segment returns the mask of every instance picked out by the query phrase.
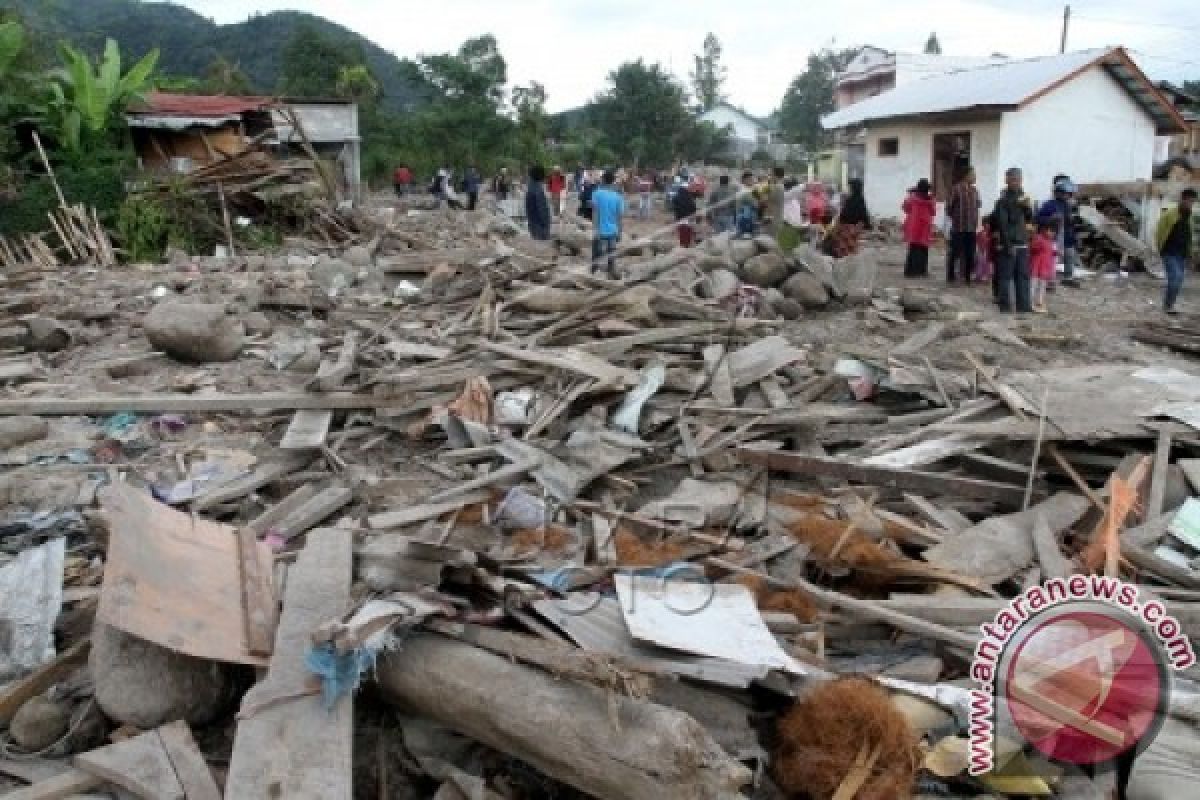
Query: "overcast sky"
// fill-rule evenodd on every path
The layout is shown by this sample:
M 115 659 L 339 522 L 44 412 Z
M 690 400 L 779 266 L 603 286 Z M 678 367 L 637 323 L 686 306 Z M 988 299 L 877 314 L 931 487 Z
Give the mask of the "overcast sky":
M 607 73 L 621 62 L 641 57 L 662 63 L 684 81 L 707 32 L 714 32 L 723 43 L 729 100 L 761 116 L 776 109 L 790 81 L 804 66 L 808 53 L 825 45 L 850 46 L 869 43 L 889 49 L 920 52 L 930 32 L 936 30 L 946 55 L 985 55 L 996 52 L 1024 58 L 1058 52 L 1063 6 L 1047 0 L 836 0 L 829 2 L 775 0 L 336 0 L 177 0 L 220 23 L 239 22 L 252 13 L 291 9 L 322 15 L 360 33 L 402 57 L 453 50 L 466 38 L 485 33 L 495 34 L 508 64 L 510 82 L 523 84 L 535 79 L 547 87 L 550 111 L 582 105 L 604 86 Z M 1068 48 L 1078 49 L 1124 44 L 1154 79 L 1200 78 L 1200 17 L 1194 0 L 1086 0 L 1073 2 Z

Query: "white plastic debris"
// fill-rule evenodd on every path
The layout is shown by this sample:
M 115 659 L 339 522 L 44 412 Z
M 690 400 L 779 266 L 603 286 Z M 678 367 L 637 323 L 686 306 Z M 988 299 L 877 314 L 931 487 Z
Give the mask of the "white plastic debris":
M 534 389 L 529 388 L 519 390 L 502 392 L 496 396 L 495 405 L 495 420 L 498 425 L 513 426 L 525 425 L 529 423 L 529 415 L 535 395 Z
M 666 367 L 661 364 L 655 364 L 643 370 L 638 386 L 627 394 L 621 405 L 613 415 L 611 421 L 613 427 L 623 432 L 634 435 L 638 433 L 641 413 L 644 405 L 664 384 L 666 376 Z

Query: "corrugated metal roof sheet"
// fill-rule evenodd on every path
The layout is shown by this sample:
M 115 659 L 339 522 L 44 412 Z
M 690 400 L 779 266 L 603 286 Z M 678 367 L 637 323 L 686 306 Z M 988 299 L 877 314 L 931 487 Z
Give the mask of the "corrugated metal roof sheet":
M 943 76 L 906 84 L 826 116 L 822 121 L 824 128 L 832 130 L 884 119 L 992 107 L 1013 107 L 1102 57 L 1108 51 L 1100 49 L 1083 51 L 1043 58 L 1015 61 L 969 69 Z
M 129 110 L 130 115 L 176 116 L 197 117 L 221 117 L 236 116 L 246 113 L 266 110 L 276 102 L 270 97 L 253 97 L 194 95 L 157 92 L 150 92 L 145 97 L 145 102 L 137 105 Z

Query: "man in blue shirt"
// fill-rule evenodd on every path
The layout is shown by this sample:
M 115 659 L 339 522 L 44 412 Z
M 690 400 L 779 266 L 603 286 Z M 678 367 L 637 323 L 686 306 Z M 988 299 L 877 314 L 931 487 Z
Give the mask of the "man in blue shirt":
M 611 170 L 607 170 L 603 173 L 601 185 L 593 192 L 591 199 L 593 210 L 594 236 L 592 246 L 592 272 L 597 271 L 600 267 L 601 259 L 607 256 L 607 270 L 611 278 L 616 278 L 616 254 L 617 244 L 622 232 L 622 220 L 625 209 L 625 200 L 615 186 L 615 173 Z

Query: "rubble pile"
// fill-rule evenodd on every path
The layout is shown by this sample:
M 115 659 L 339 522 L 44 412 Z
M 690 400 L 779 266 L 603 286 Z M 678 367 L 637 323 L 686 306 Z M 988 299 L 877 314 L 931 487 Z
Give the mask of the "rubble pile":
M 623 242 L 618 281 L 589 272 L 587 228 L 567 218 L 549 242 L 533 242 L 505 216 L 424 210 L 417 203 L 360 213 L 341 237 L 289 238 L 283 252 L 192 259 L 139 269 L 7 270 L 0 434 L 0 791 L 19 799 L 103 794 L 152 798 L 834 798 L 1108 796 L 1118 776 L 1062 767 L 999 727 L 996 773 L 969 775 L 968 735 L 979 632 L 1027 588 L 1080 573 L 1124 578 L 1178 621 L 1187 648 L 1200 630 L 1199 379 L 1156 349 L 1147 363 L 1091 359 L 1095 347 L 1045 326 L 1005 325 L 935 291 L 888 286 L 895 248 L 878 238 L 859 255 L 835 261 L 806 246 L 786 254 L 770 238 L 715 237 L 688 251 L 648 238 Z M 1195 668 L 1176 674 L 1164 731 L 1134 768 L 1130 793 L 1191 782 L 1198 752 Z

